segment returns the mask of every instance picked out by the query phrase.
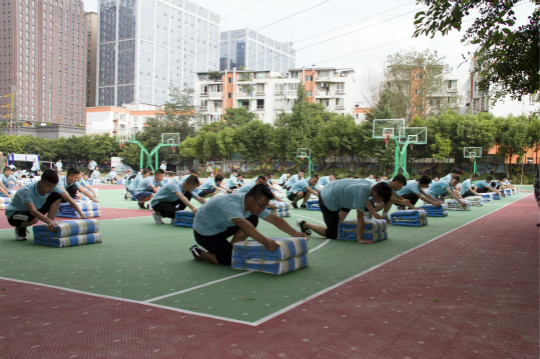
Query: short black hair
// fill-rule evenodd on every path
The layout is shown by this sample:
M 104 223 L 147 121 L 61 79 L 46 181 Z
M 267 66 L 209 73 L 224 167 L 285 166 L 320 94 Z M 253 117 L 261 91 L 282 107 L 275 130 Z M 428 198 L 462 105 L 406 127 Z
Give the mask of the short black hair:
M 391 197 L 392 193 L 392 190 L 388 183 L 384 182 L 379 182 L 373 186 L 372 189 L 373 190 L 381 197 L 385 203 L 389 201 Z
M 398 182 L 404 185 L 408 184 L 407 183 L 407 180 L 405 176 L 402 174 L 398 174 L 392 178 L 392 182 Z
M 9 171 L 13 170 L 8 166 L 6 166 L 5 168 L 4 166 L 3 172 Z
M 429 185 L 432 181 L 430 177 L 426 175 L 422 175 L 424 176 L 421 176 L 419 180 L 418 179 L 419 184 L 424 185 Z
M 319 178 L 319 176 L 315 174 L 312 174 L 310 178 L 320 179 Z
M 81 173 L 80 170 L 77 169 L 73 167 L 70 167 L 67 171 L 66 176 L 75 175 L 73 174 L 77 175 Z
M 462 170 L 459 168 L 454 168 L 451 170 L 451 174 L 452 173 L 462 174 Z
M 258 176 L 255 180 L 255 181 L 259 180 L 263 180 L 266 181 L 266 177 L 262 175 Z
M 491 176 L 487 176 L 486 178 L 486 182 L 488 182 L 492 181 L 492 177 Z
M 142 174 L 146 174 L 151 173 L 151 170 L 147 168 L 145 168 L 142 170 Z
M 161 174 L 165 174 L 165 171 L 161 169 L 159 169 L 155 171 L 155 175 Z
M 185 181 L 186 184 L 190 185 L 194 185 L 199 186 L 200 182 L 197 176 L 193 175 L 190 175 Z
M 223 180 L 223 176 L 221 174 L 217 174 L 214 179 L 215 182 L 221 182 Z
M 453 179 L 457 180 L 458 183 L 460 180 L 460 176 L 452 176 L 450 180 L 451 181 Z
M 58 174 L 54 170 L 48 169 L 43 172 L 41 176 L 41 180 L 43 180 L 47 182 L 55 185 L 58 184 L 59 180 Z
M 246 197 L 252 197 L 256 200 L 258 200 L 264 197 L 271 201 L 274 197 L 272 190 L 265 184 L 256 184 L 252 189 L 247 192 Z

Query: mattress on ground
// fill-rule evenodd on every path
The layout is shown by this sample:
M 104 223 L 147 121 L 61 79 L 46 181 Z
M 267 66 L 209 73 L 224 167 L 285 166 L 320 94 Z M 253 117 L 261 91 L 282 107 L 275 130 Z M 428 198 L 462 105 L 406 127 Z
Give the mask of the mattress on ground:
M 42 239 L 51 238 L 53 239 L 61 237 L 67 237 L 75 235 L 99 232 L 99 224 L 97 220 L 89 219 L 81 219 L 79 220 L 72 220 L 62 221 L 56 222 L 55 231 L 51 232 L 48 230 L 48 226 L 45 224 L 35 225 L 32 227 L 34 238 L 38 238 Z
M 270 212 L 282 218 L 289 217 L 291 216 L 291 212 L 288 210 L 281 210 L 277 211 L 275 210 L 271 210 Z
M 507 188 L 508 189 L 504 189 L 503 192 L 505 196 L 511 196 L 513 194 L 511 189 Z
M 391 214 L 391 219 L 402 220 L 400 219 L 406 220 L 410 220 L 426 218 L 428 213 L 424 210 L 409 209 L 411 210 L 407 210 L 397 211 Z
M 448 215 L 448 206 L 445 202 L 438 207 L 432 204 L 426 203 L 424 201 L 424 205 L 419 208 L 421 208 L 426 211 L 428 217 L 444 217 Z
M 471 203 L 469 204 L 472 206 L 480 207 L 483 206 L 484 201 L 482 196 L 471 196 L 464 198 Z
M 233 247 L 232 258 L 240 261 L 256 259 L 259 260 L 272 260 L 276 261 L 283 260 L 304 254 L 308 252 L 307 240 L 305 238 L 297 237 L 292 237 L 290 238 L 271 238 L 280 246 L 273 252 L 268 251 L 261 243 L 251 239 L 234 243 Z
M 320 210 L 319 200 L 317 199 L 312 199 L 314 200 L 309 200 L 306 202 L 306 206 L 308 210 Z
M 391 222 L 392 225 L 407 226 L 411 226 L 418 227 L 425 226 L 429 223 L 428 222 L 427 218 L 421 218 L 417 219 L 392 219 Z
M 101 243 L 102 241 L 101 235 L 100 231 L 95 233 L 91 233 L 55 238 L 34 238 L 34 244 L 39 244 L 43 245 L 56 247 L 60 248 L 65 247 L 69 247 L 88 244 Z
M 286 211 L 290 210 L 291 205 L 288 202 L 274 201 L 275 200 L 269 202 L 268 210 L 269 209 L 272 211 Z M 272 207 L 269 206 L 271 205 Z
M 9 204 L 10 203 L 5 204 L 7 203 L 0 203 L 0 210 L 5 210 Z
M 492 193 L 493 195 L 493 200 L 500 200 L 500 195 L 497 193 Z
M 385 220 L 370 219 L 366 219 L 364 225 L 363 236 L 361 237 L 365 240 L 369 240 L 375 242 L 388 239 L 386 229 L 387 231 L 387 224 Z M 338 240 L 357 241 L 357 220 L 351 220 L 349 221 L 344 221 L 338 225 Z
M 173 224 L 174 226 L 179 227 L 192 228 L 193 226 L 194 213 L 190 211 L 180 210 L 182 211 L 176 211 L 175 214 L 175 218 Z
M 94 217 L 99 216 L 99 204 L 89 201 L 82 201 L 77 203 L 77 207 L 79 207 L 84 214 L 88 217 Z M 61 203 L 57 215 L 59 217 L 74 218 L 78 218 L 80 217 L 76 209 L 68 203 Z
M 515 187 L 511 189 L 513 193 L 514 194 L 518 194 L 519 192 L 519 188 Z
M 455 211 L 469 211 L 471 206 L 470 202 L 468 200 L 464 199 L 460 200 L 463 201 L 467 204 L 466 205 L 464 208 L 457 200 L 453 199 L 452 199 L 447 201 L 448 206 L 448 210 Z
M 493 197 L 493 193 L 481 193 L 480 195 L 482 198 L 484 203 L 489 203 L 493 202 L 494 198 Z
M 233 269 L 257 271 L 272 274 L 279 275 L 291 272 L 308 266 L 307 253 L 299 256 L 277 261 L 273 260 L 249 260 L 235 259 L 233 256 L 232 267 Z

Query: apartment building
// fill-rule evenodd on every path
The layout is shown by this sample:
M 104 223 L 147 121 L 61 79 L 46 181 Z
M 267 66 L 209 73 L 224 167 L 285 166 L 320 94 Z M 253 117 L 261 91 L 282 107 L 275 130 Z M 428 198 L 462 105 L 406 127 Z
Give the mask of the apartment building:
M 97 54 L 98 32 L 98 14 L 94 12 L 85 12 L 87 35 L 86 70 L 86 107 L 92 107 L 96 106 L 96 97 L 97 75 Z
M 162 106 L 168 99 L 169 91 L 171 86 L 182 89 L 186 87 L 193 88 L 196 72 L 215 70 L 219 69 L 219 15 L 186 0 L 151 0 L 137 1 L 115 0 L 101 0 L 99 6 L 99 17 L 98 93 L 97 106 L 119 106 L 131 103 L 144 103 Z
M 3 35 L 0 39 L 0 98 L 0 115 L 2 119 L 12 118 L 15 123 L 25 123 L 33 125 L 46 123 L 79 126 L 85 126 L 86 34 L 82 0 L 29 0 L 23 1 L 1 0 L 0 23 Z
M 148 118 L 163 113 L 160 107 L 146 104 L 130 104 L 122 107 L 107 106 L 88 108 L 86 110 L 86 135 L 97 135 L 106 134 L 120 138 L 134 138 L 136 133 L 142 131 Z
M 264 122 L 273 124 L 278 114 L 282 112 L 290 113 L 296 99 L 299 84 L 303 82 L 309 102 L 323 104 L 328 111 L 355 116 L 355 107 L 356 83 L 354 77 L 354 70 L 330 68 L 302 68 L 290 69 L 286 74 L 270 71 L 254 71 L 240 70 L 226 71 L 220 74 L 204 72 L 198 73 L 198 80 L 195 87 L 196 91 L 196 104 L 203 117 L 203 123 L 209 123 L 222 120 L 223 115 L 228 108 L 245 108 L 257 115 L 258 119 Z
M 246 28 L 221 32 L 220 51 L 220 71 L 232 71 L 234 68 L 239 69 L 249 69 L 257 71 L 272 71 L 281 73 L 285 73 L 290 69 L 295 67 L 295 51 L 292 46 L 292 43 L 282 43 L 269 38 L 252 30 Z

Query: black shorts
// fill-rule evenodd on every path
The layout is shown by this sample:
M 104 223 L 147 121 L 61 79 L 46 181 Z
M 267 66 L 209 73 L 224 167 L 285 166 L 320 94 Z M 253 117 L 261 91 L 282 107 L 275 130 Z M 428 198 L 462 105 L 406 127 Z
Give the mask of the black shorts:
M 329 239 L 337 239 L 338 233 L 338 227 L 340 218 L 339 211 L 350 212 L 350 209 L 346 208 L 341 208 L 337 211 L 332 211 L 327 208 L 323 201 L 321 197 L 319 197 L 319 206 L 322 213 L 323 217 L 326 227 L 325 233 L 325 237 Z
M 202 198 L 202 197 L 206 196 L 215 192 L 217 190 L 214 188 L 210 189 L 205 189 L 199 192 L 198 195 L 198 196 Z
M 175 218 L 175 211 L 185 210 L 186 206 L 179 198 L 177 201 L 171 202 L 159 202 L 155 205 L 152 206 L 153 210 L 160 213 L 162 217 L 169 218 Z M 183 194 L 187 199 L 188 201 L 191 200 L 192 196 L 190 192 L 183 192 Z
M 217 234 L 209 236 L 205 236 L 200 234 L 194 230 L 194 235 L 196 242 L 211 253 L 215 255 L 219 263 L 223 265 L 231 265 L 232 259 L 232 246 L 228 239 L 230 237 L 234 235 L 240 228 L 237 226 L 227 227 L 227 230 Z M 257 227 L 258 221 L 258 217 L 252 214 L 247 220 L 252 223 L 254 227 Z
M 8 217 L 8 222 L 11 226 L 18 227 L 23 223 L 32 221 L 36 218 L 28 211 L 16 211 L 9 219 Z M 61 197 L 57 192 L 51 193 L 42 207 L 37 210 L 42 214 L 45 214 L 49 212 L 51 205 L 56 201 L 61 199 Z
M 287 195 L 287 197 L 290 201 L 294 201 L 294 200 L 296 197 L 298 193 L 299 192 L 291 192 L 291 193 Z

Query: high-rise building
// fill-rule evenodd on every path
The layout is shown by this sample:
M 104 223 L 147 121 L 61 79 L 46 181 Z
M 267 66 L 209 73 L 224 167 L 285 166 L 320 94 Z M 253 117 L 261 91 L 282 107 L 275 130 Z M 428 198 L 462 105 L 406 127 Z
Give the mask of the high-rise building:
M 243 29 L 221 32 L 220 53 L 220 71 L 231 71 L 235 68 L 238 70 L 263 71 L 272 71 L 284 73 L 295 67 L 295 51 L 292 47 L 292 43 L 281 43 L 269 38 L 254 31 L 247 28 Z
M 53 123 L 84 126 L 85 116 L 85 81 L 86 59 L 85 25 L 82 0 L 29 0 L 23 1 L 1 0 L 0 23 L 3 35 L 0 39 L 0 107 L 0 114 L 3 120 L 12 117 L 15 124 L 26 123 Z M 11 102 L 13 98 L 13 106 L 2 107 Z
M 87 12 L 85 15 L 87 30 L 87 50 L 86 54 L 87 58 L 86 67 L 86 107 L 92 107 L 96 106 L 96 96 L 97 74 L 97 53 L 98 31 L 98 14 L 94 12 Z
M 218 70 L 219 52 L 219 15 L 186 0 L 100 0 L 98 87 L 98 106 L 120 106 L 130 103 L 143 103 L 155 105 L 162 105 L 167 101 L 170 87 L 173 86 L 181 89 L 194 86 L 196 72 Z

